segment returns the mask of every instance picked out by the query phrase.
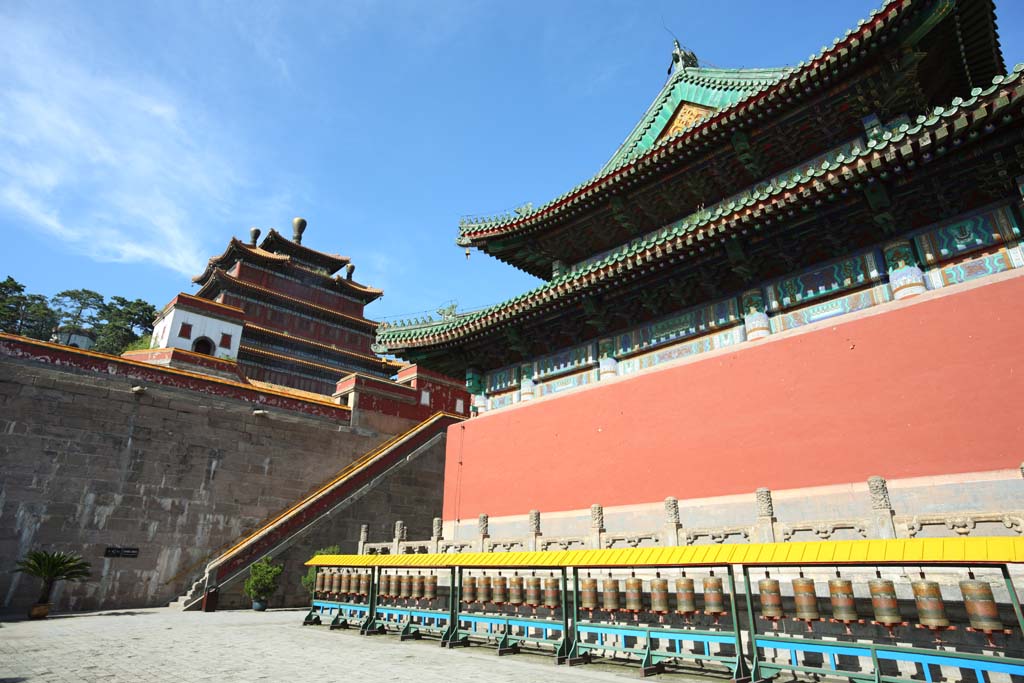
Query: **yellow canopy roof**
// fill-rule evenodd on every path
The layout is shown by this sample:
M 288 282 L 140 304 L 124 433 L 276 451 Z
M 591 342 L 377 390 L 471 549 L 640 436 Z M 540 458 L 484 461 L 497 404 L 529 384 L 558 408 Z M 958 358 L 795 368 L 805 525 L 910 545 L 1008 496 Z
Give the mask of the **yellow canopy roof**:
M 697 566 L 736 564 L 762 565 L 861 564 L 906 564 L 955 563 L 976 564 L 1024 562 L 1024 538 L 1008 537 L 978 537 L 974 538 L 906 539 L 771 543 L 557 551 L 380 555 L 317 555 L 305 563 L 310 566 L 381 567 L 417 567 L 444 568 L 456 566 L 478 568 L 505 567 L 557 568 L 573 566 L 582 567 Z

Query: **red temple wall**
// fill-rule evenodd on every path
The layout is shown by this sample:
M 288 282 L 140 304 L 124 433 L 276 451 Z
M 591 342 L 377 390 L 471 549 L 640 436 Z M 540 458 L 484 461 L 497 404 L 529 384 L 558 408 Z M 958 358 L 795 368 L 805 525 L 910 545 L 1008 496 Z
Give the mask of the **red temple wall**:
M 243 280 L 288 296 L 354 316 L 363 317 L 364 311 L 364 305 L 345 297 L 291 280 L 259 268 L 254 267 L 239 261 L 232 269 L 232 274 Z
M 221 298 L 222 303 L 241 308 L 245 311 L 247 322 L 282 332 L 287 332 L 320 343 L 334 346 L 366 355 L 373 355 L 370 346 L 374 337 L 370 331 L 364 332 L 345 328 L 340 325 L 318 321 L 259 304 L 226 292 Z
M 485 511 L 492 516 L 585 508 L 594 503 L 610 506 L 753 492 L 758 486 L 779 489 L 860 482 L 875 474 L 893 478 L 1014 468 L 1021 462 L 1024 369 L 1019 350 L 1024 331 L 1024 273 L 1006 273 L 978 286 L 963 285 L 810 328 L 696 359 L 691 362 L 487 414 L 449 428 L 443 519 L 469 518 Z

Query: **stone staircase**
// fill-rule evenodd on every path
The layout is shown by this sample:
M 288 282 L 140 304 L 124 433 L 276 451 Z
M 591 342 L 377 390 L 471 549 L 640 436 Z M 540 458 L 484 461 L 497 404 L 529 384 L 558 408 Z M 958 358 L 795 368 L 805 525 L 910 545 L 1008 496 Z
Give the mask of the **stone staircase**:
M 244 537 L 206 565 L 195 578 L 189 590 L 167 606 L 183 610 L 200 609 L 205 590 L 215 586 L 221 589 L 243 577 L 251 564 L 268 555 L 276 554 L 289 546 L 293 540 L 348 500 L 359 496 L 394 468 L 411 459 L 443 438 L 449 426 L 466 419 L 453 414 L 438 412 L 404 433 L 392 438 L 349 464 L 331 480 Z

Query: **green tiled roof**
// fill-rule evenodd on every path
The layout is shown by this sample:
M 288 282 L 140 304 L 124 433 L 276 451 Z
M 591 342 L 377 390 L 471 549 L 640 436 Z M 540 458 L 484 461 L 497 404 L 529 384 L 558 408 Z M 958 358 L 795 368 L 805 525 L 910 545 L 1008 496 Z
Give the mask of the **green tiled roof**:
M 679 70 L 664 88 L 638 125 L 611 159 L 598 174 L 543 205 L 500 215 L 464 218 L 460 223 L 457 244 L 468 247 L 478 240 L 499 235 L 511 235 L 560 214 L 579 202 L 588 200 L 638 171 L 639 166 L 657 162 L 668 155 L 695 153 L 710 141 L 726 135 L 743 122 L 762 117 L 785 102 L 797 101 L 835 77 L 838 71 L 854 63 L 867 51 L 876 47 L 886 32 L 899 25 L 899 18 L 913 6 L 923 4 L 923 0 L 889 0 L 866 19 L 804 62 L 789 68 L 738 70 L 690 68 Z M 656 142 L 658 135 L 674 111 L 684 95 L 699 103 L 720 102 L 718 111 L 699 121 L 678 135 Z
M 689 67 L 680 69 L 674 73 L 639 122 L 613 156 L 602 168 L 600 173 L 604 173 L 626 160 L 651 149 L 672 118 L 679 104 L 685 101 L 718 110 L 730 106 L 771 85 L 789 73 L 789 68 L 773 69 L 729 69 Z
M 631 269 L 675 251 L 691 248 L 700 242 L 725 240 L 723 235 L 738 225 L 745 229 L 757 223 L 759 218 L 784 206 L 788 210 L 799 204 L 819 202 L 842 189 L 870 177 L 886 177 L 894 166 L 915 165 L 921 157 L 926 159 L 945 153 L 955 144 L 964 144 L 1011 122 L 1024 101 L 1023 64 L 1017 64 L 1009 75 L 995 77 L 988 89 L 973 89 L 970 99 L 955 98 L 951 103 L 866 143 L 822 162 L 818 167 L 796 174 L 790 179 L 708 208 L 612 252 L 602 259 L 560 276 L 510 300 L 438 323 L 419 324 L 409 327 L 383 326 L 378 328 L 377 343 L 393 353 L 411 345 L 431 345 L 475 332 L 518 316 L 520 312 L 564 298 L 567 293 L 582 290 L 622 269 Z

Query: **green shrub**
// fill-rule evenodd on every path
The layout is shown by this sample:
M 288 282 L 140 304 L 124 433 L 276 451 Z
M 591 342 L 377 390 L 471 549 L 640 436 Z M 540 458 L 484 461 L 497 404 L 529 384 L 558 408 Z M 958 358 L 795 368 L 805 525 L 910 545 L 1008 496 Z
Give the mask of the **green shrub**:
M 91 573 L 91 566 L 78 555 L 70 553 L 42 551 L 31 551 L 22 560 L 18 561 L 16 571 L 40 578 L 42 582 L 41 593 L 38 602 L 42 604 L 48 603 L 55 583 L 60 580 L 73 581 L 81 581 L 89 577 Z
M 280 577 L 283 571 L 283 566 L 273 564 L 270 557 L 265 557 L 250 566 L 250 577 L 244 582 L 244 593 L 255 601 L 265 601 L 277 590 Z
M 300 577 L 301 584 L 307 592 L 312 593 L 314 589 L 315 585 L 316 567 L 309 567 L 306 574 Z M 321 548 L 315 551 L 313 556 L 320 555 L 327 555 L 340 554 L 340 546 L 336 545 L 332 545 L 327 547 Z

